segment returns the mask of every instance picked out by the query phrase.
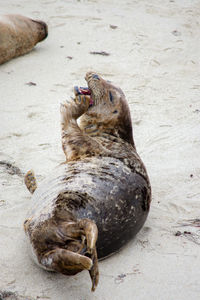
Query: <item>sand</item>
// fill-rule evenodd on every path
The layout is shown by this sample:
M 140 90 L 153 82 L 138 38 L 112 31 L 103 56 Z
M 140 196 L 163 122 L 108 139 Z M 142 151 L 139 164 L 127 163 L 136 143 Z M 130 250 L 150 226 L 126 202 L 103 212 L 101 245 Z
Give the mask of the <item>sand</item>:
M 33 1 L 19 0 L 0 1 L 1 14 L 18 13 L 32 18 L 41 19 L 49 24 L 49 37 L 43 42 L 37 45 L 32 52 L 0 66 L 0 178 L 1 182 L 0 207 L 0 290 L 16 293 L 20 299 L 85 300 L 134 300 L 197 300 L 200 296 L 200 220 L 200 163 L 200 104 L 199 100 L 200 86 L 200 77 L 199 56 L 200 51 L 199 32 L 200 1 L 173 0 L 169 1 L 128 0 L 124 1 L 102 0 L 59 1 L 53 0 L 37 0 Z M 99 263 L 101 280 L 95 293 L 90 292 L 91 284 L 88 272 L 83 272 L 73 277 L 68 277 L 43 271 L 32 262 L 27 252 L 22 225 L 31 204 L 31 197 L 23 182 L 23 173 L 33 168 L 40 182 L 58 164 L 65 159 L 61 148 L 59 104 L 72 95 L 73 85 L 85 85 L 84 76 L 88 70 L 95 70 L 107 79 L 119 85 L 125 93 L 130 105 L 136 146 L 147 168 L 152 185 L 153 197 L 150 214 L 145 225 L 136 238 L 117 254 Z M 105 51 L 111 55 L 107 56 L 90 54 L 94 51 Z M 9 168 L 1 161 L 10 163 L 19 169 Z

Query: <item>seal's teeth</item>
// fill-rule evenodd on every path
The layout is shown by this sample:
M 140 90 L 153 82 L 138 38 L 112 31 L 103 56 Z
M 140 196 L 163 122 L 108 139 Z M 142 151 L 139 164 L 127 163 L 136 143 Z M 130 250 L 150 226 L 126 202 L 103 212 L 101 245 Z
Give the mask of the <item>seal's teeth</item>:
M 85 87 L 80 87 L 79 90 L 82 94 L 87 95 L 91 95 L 91 92 L 89 88 Z
M 89 88 L 85 87 L 81 87 L 75 86 L 74 88 L 74 92 L 75 96 L 80 95 L 91 95 L 91 92 Z

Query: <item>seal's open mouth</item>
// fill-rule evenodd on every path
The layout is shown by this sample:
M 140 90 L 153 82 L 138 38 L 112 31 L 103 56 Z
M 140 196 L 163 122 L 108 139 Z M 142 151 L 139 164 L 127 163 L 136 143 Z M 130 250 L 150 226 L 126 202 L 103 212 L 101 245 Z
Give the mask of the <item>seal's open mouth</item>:
M 90 103 L 89 107 L 93 106 L 94 104 L 94 102 L 92 98 L 90 89 L 86 87 L 81 87 L 75 86 L 74 88 L 74 92 L 75 96 L 80 95 L 89 95 L 90 97 Z

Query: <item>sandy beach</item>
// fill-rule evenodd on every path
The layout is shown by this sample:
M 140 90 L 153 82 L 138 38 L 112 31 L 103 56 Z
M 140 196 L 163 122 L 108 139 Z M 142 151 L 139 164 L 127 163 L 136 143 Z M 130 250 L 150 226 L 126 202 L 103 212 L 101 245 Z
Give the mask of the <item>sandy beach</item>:
M 165 1 L 157 0 L 129 0 L 123 1 L 101 0 L 37 0 L 33 1 L 19 0 L 0 1 L 1 14 L 15 13 L 42 20 L 49 25 L 49 37 L 28 54 L 12 60 L 0 66 L 0 253 L 0 299 L 50 300 L 189 300 L 198 300 L 200 296 L 200 115 L 200 68 L 199 64 L 200 42 L 200 1 L 172 0 Z M 73 277 L 69 277 L 43 271 L 32 262 L 27 251 L 23 229 L 23 222 L 31 205 L 31 197 L 23 182 L 23 174 L 33 168 L 39 183 L 51 170 L 65 159 L 61 146 L 59 105 L 72 95 L 74 85 L 85 86 L 84 76 L 88 70 L 93 70 L 122 88 L 130 105 L 135 143 L 138 152 L 145 164 L 151 181 L 153 196 L 150 214 L 144 227 L 130 243 L 118 253 L 99 263 L 100 273 L 100 281 L 95 293 L 90 292 L 91 284 L 88 272 L 83 272 Z M 14 293 L 10 298 L 1 296 L 1 291 L 8 291 Z M 103 51 L 109 55 L 94 54 Z

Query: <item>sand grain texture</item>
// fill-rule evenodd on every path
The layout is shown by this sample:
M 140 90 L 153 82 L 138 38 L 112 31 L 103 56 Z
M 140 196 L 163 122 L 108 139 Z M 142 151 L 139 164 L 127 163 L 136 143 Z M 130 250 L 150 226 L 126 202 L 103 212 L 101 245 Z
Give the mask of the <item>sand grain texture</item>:
M 1 14 L 18 13 L 47 22 L 49 29 L 49 35 L 46 41 L 40 44 L 29 54 L 12 60 L 0 67 L 0 120 L 1 124 L 0 145 L 0 161 L 11 163 L 14 167 L 9 173 L 5 163 L 0 165 L 0 180 L 1 184 L 0 205 L 0 290 L 10 291 L 25 299 L 117 300 L 150 300 L 198 300 L 200 293 L 199 279 L 200 275 L 200 229 L 198 221 L 200 217 L 200 190 L 199 186 L 200 176 L 199 154 L 200 150 L 200 104 L 199 100 L 200 88 L 200 68 L 199 64 L 200 42 L 199 30 L 200 2 L 181 0 L 168 1 L 154 0 L 129 1 L 93 0 L 68 1 L 44 0 L 27 1 L 23 0 L 0 1 Z M 100 283 L 95 293 L 90 292 L 90 280 L 87 271 L 70 278 L 57 274 L 49 273 L 39 269 L 30 259 L 27 253 L 22 224 L 31 202 L 30 196 L 23 183 L 23 173 L 33 168 L 39 181 L 47 175 L 49 171 L 64 159 L 61 147 L 59 116 L 59 103 L 72 95 L 73 85 L 85 85 L 83 77 L 88 70 L 96 70 L 103 76 L 120 86 L 125 93 L 130 105 L 133 123 L 134 137 L 138 152 L 146 165 L 152 183 L 153 199 L 150 214 L 144 227 L 134 240 L 116 255 L 100 263 Z M 92 55 L 91 52 L 104 52 L 110 55 Z

